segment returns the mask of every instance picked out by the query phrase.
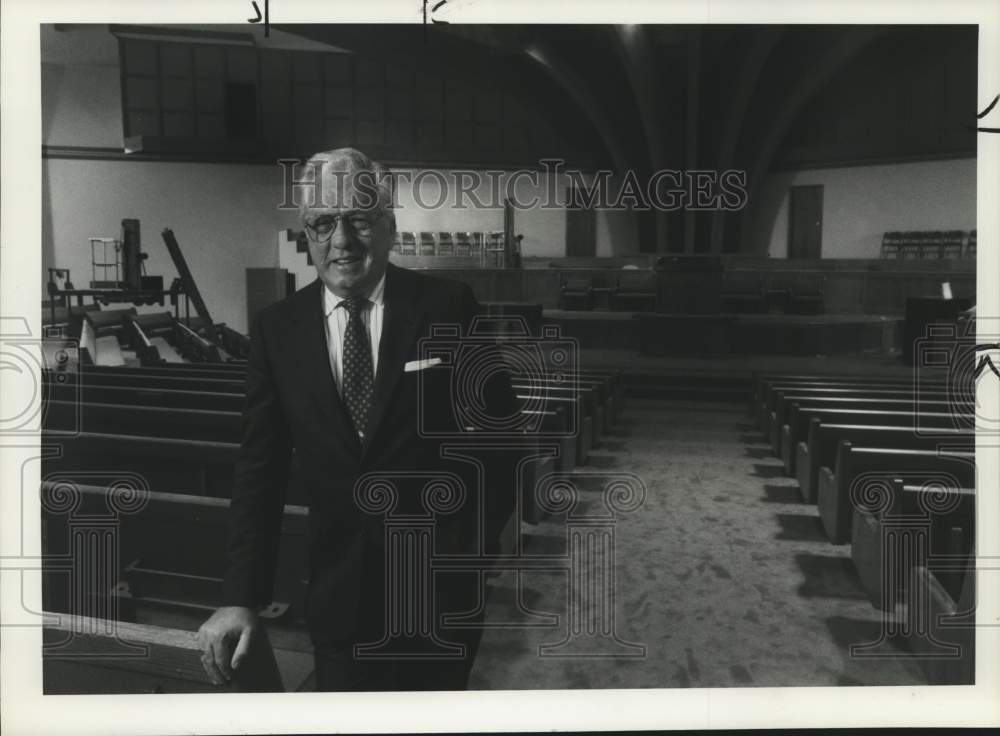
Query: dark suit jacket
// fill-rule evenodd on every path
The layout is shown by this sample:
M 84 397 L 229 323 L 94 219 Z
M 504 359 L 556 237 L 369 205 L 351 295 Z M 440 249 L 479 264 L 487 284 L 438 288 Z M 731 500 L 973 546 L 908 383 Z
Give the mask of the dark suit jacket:
M 225 604 L 256 607 L 271 601 L 282 510 L 289 483 L 295 498 L 306 498 L 310 509 L 308 530 L 309 582 L 305 616 L 315 643 L 329 645 L 355 642 L 365 625 L 381 620 L 383 518 L 366 513 L 355 504 L 354 485 L 360 475 L 374 471 L 401 474 L 402 510 L 415 510 L 420 483 L 407 484 L 405 476 L 456 470 L 470 486 L 477 482 L 469 464 L 441 459 L 441 439 L 420 435 L 418 424 L 418 386 L 422 394 L 421 409 L 437 424 L 447 424 L 452 413 L 450 369 L 444 366 L 429 369 L 433 374 L 404 372 L 405 363 L 418 358 L 418 340 L 429 335 L 431 324 L 462 324 L 465 331 L 479 306 L 467 285 L 388 265 L 385 285 L 383 322 L 374 395 L 366 441 L 362 444 L 342 403 L 330 368 L 322 307 L 322 284 L 319 280 L 260 312 L 251 330 L 243 440 L 234 478 L 228 570 L 224 580 Z M 470 488 L 469 497 L 458 512 L 441 517 L 437 531 L 439 552 L 476 550 L 480 504 L 487 505 L 484 545 L 492 544 L 513 508 L 513 488 Z M 514 397 L 505 371 L 495 374 L 488 393 L 494 411 L 508 416 L 514 409 Z

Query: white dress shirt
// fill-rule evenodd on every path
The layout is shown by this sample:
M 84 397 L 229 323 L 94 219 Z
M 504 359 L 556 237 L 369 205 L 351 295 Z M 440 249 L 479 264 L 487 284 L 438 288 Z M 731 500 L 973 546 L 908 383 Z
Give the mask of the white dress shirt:
M 343 347 L 345 332 L 349 317 L 346 306 L 342 306 L 344 299 L 334 294 L 324 286 L 323 291 L 323 308 L 325 317 L 326 337 L 331 367 L 338 390 L 342 394 L 343 390 L 342 383 Z M 383 322 L 385 273 L 368 295 L 369 306 L 362 312 L 362 320 L 368 333 L 372 351 L 373 381 L 378 369 L 378 355 Z

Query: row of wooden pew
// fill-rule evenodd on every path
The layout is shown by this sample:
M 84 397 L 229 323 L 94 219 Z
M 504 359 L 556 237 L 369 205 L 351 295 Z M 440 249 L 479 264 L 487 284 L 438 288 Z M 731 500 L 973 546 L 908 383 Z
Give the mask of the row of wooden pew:
M 78 339 L 81 352 L 81 361 L 86 364 L 119 367 L 129 364 L 130 360 L 125 353 L 134 353 L 136 362 L 144 366 L 190 363 L 219 365 L 243 364 L 248 354 L 249 344 L 248 338 L 223 324 L 213 324 L 199 317 L 187 319 L 177 317 L 169 312 L 139 314 L 134 307 L 100 310 L 95 304 L 82 307 L 70 307 L 62 322 L 53 323 L 49 328 L 60 328 L 64 336 Z
M 204 367 L 194 364 L 182 368 L 174 366 L 132 368 L 91 366 L 48 382 L 45 426 L 51 436 L 60 440 L 64 457 L 53 467 L 66 466 L 80 470 L 142 467 L 162 491 L 195 490 L 203 494 L 224 497 L 230 495 L 231 467 L 240 441 L 245 375 L 243 367 L 214 366 Z M 624 387 L 620 374 L 580 372 L 569 380 L 554 380 L 543 376 L 515 375 L 512 383 L 525 410 L 525 427 L 537 426 L 543 434 L 559 442 L 560 452 L 554 463 L 557 470 L 568 470 L 587 462 L 590 451 L 616 421 L 624 401 Z
M 756 377 L 750 411 L 774 454 L 782 460 L 785 474 L 797 478 L 802 502 L 817 506 L 823 529 L 832 544 L 851 544 L 851 557 L 871 603 L 885 612 L 891 630 L 902 636 L 932 683 L 971 683 L 974 675 L 974 639 L 971 626 L 975 596 L 975 408 L 966 401 L 971 390 L 941 382 L 914 382 L 914 378 L 796 375 L 764 375 Z
M 76 373 L 47 375 L 43 443 L 56 449 L 43 462 L 43 545 L 48 559 L 43 577 L 46 611 L 77 614 L 72 620 L 99 630 L 74 637 L 66 633 L 66 621 L 54 623 L 46 633 L 46 642 L 68 637 L 70 655 L 84 643 L 100 650 L 109 644 L 107 620 L 125 621 L 130 644 L 142 644 L 147 633 L 157 654 L 153 657 L 97 659 L 47 653 L 45 673 L 47 692 L 118 692 L 117 687 L 141 691 L 183 692 L 214 689 L 188 661 L 198 653 L 190 644 L 193 632 L 220 601 L 232 469 L 239 449 L 246 369 L 239 365 L 177 364 L 151 367 L 84 366 Z M 588 455 L 618 421 L 625 403 L 622 374 L 581 371 L 572 381 L 549 375 L 514 375 L 513 381 L 528 427 L 536 428 L 551 454 L 526 467 L 521 502 L 522 520 L 536 523 L 544 515 L 532 492 L 535 480 L 547 473 L 569 471 L 588 462 Z M 274 659 L 267 657 L 232 687 L 244 690 L 281 689 L 301 688 L 312 667 L 302 605 L 306 583 L 305 499 L 289 498 L 285 507 L 274 604 L 261 612 Z M 100 537 L 89 522 L 107 516 L 109 509 L 128 509 L 138 496 L 144 499 L 141 509 L 115 515 L 113 555 L 99 541 L 81 542 L 88 535 Z M 68 585 L 72 573 L 91 576 L 83 592 Z M 162 669 L 162 657 L 189 663 L 168 672 Z M 164 641 L 178 645 L 164 655 Z M 106 572 L 96 576 L 89 570 L 95 565 Z M 275 681 L 274 661 L 282 677 Z M 69 509 L 67 495 L 77 502 Z

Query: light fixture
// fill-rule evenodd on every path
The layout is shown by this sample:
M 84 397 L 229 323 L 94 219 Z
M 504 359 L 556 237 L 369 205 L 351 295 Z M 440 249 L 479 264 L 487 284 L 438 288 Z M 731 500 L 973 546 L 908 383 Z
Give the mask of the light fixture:
M 207 31 L 166 26 L 152 26 L 120 25 L 112 24 L 108 27 L 110 33 L 119 38 L 153 41 L 158 41 L 211 44 L 216 45 L 221 44 L 237 46 L 252 47 L 256 46 L 255 40 L 252 34 L 220 31 Z

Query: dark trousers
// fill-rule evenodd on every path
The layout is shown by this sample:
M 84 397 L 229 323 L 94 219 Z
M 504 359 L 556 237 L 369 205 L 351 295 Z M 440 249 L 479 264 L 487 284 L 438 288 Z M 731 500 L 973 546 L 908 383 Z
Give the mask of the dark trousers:
M 465 645 L 465 656 L 459 659 L 413 658 L 384 658 L 374 659 L 355 656 L 353 645 L 335 649 L 317 646 L 314 650 L 316 690 L 330 692 L 401 691 L 465 690 L 481 637 L 482 628 L 449 631 L 444 637 L 449 643 Z
M 464 656 L 457 658 L 364 657 L 355 655 L 355 643 L 366 644 L 381 641 L 387 628 L 388 612 L 385 595 L 384 552 L 379 548 L 366 551 L 365 564 L 368 573 L 364 577 L 361 610 L 369 613 L 360 615 L 356 631 L 342 637 L 313 633 L 316 686 L 317 691 L 392 691 L 465 690 L 482 634 L 484 581 L 478 572 L 450 572 L 433 576 L 433 600 L 423 604 L 431 607 L 435 634 L 441 642 L 464 646 Z M 467 625 L 460 628 L 442 626 L 441 614 L 459 615 Z
M 368 592 L 371 603 L 366 609 L 372 612 L 360 624 L 360 631 L 353 632 L 352 642 L 334 642 L 313 635 L 313 646 L 316 663 L 316 690 L 326 692 L 406 691 L 417 690 L 466 690 L 483 632 L 483 612 L 480 577 L 474 573 L 453 573 L 436 580 L 434 626 L 435 635 L 439 641 L 464 647 L 464 656 L 458 658 L 418 657 L 372 657 L 355 656 L 355 642 L 363 644 L 378 642 L 385 636 L 386 618 L 380 597 L 381 585 L 373 585 Z M 478 613 L 463 615 L 463 628 L 442 626 L 441 613 L 459 614 L 473 611 Z M 388 650 L 380 653 L 388 655 L 394 653 Z

